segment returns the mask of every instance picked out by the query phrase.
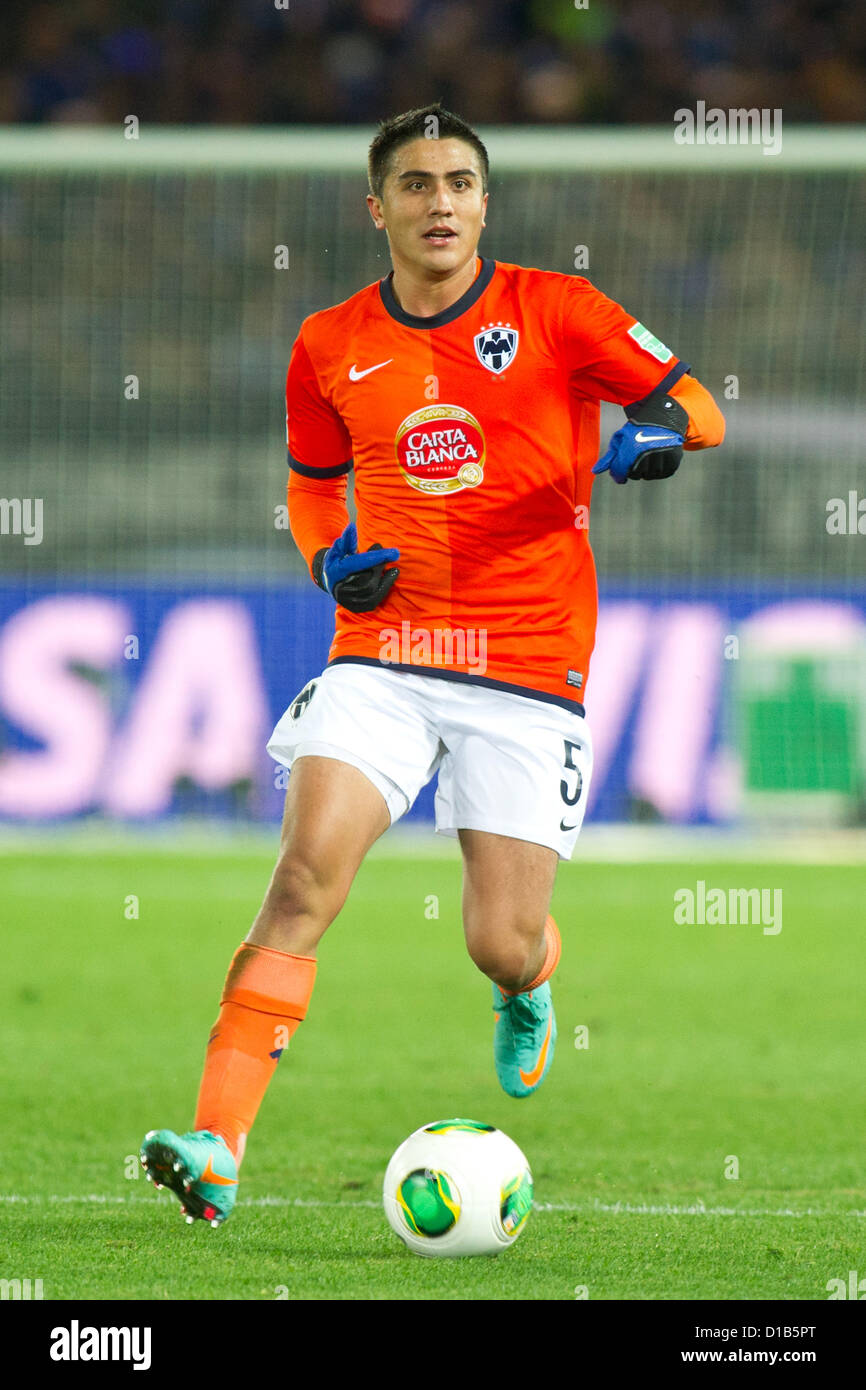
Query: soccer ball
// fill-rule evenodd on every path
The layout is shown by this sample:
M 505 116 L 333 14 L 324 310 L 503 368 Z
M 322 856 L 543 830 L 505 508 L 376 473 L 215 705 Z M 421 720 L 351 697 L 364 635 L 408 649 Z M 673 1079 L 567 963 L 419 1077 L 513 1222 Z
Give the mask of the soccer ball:
M 384 1178 L 383 1202 L 389 1225 L 413 1253 L 432 1258 L 498 1254 L 514 1242 L 526 1224 L 531 1209 L 533 1190 L 532 1176 L 525 1155 L 510 1138 L 494 1126 L 467 1119 L 456 1118 L 432 1123 L 416 1130 L 394 1151 Z

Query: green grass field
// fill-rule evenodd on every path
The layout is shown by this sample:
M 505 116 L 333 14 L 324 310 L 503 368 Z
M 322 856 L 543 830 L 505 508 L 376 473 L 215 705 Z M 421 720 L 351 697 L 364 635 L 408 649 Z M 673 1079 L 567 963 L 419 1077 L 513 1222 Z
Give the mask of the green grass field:
M 42 1278 L 45 1299 L 572 1299 L 582 1285 L 592 1300 L 827 1299 L 826 1281 L 866 1267 L 863 1037 L 866 867 L 705 862 L 637 864 L 574 863 L 561 867 L 553 906 L 565 943 L 554 992 L 560 1034 L 555 1062 L 545 1086 L 528 1101 L 512 1101 L 499 1090 L 493 1070 L 490 989 L 464 953 L 459 915 L 460 865 L 456 858 L 378 854 L 365 863 L 343 912 L 324 940 L 311 1012 L 282 1060 L 250 1139 L 236 1212 L 223 1229 L 184 1225 L 175 1199 L 146 1185 L 134 1158 L 146 1129 L 190 1126 L 206 1040 L 229 958 L 247 930 L 270 874 L 271 851 L 193 853 L 155 848 L 71 853 L 60 846 L 37 853 L 9 851 L 0 858 L 4 939 L 0 1016 L 5 1101 L 0 1156 L 1 1278 Z M 497 1259 L 429 1261 L 410 1255 L 388 1229 L 380 1205 L 381 1180 L 390 1152 L 417 1125 L 456 1114 L 498 1124 L 522 1146 L 534 1171 L 537 1208 L 516 1245 Z M 760 926 L 675 926 L 672 895 L 701 878 L 712 886 L 782 888 L 783 930 L 766 936 Z M 429 895 L 439 896 L 439 919 L 424 916 Z M 140 900 L 137 920 L 124 915 L 131 894 Z M 739 1160 L 739 1178 L 725 1178 L 729 1155 Z M 580 1026 L 588 1027 L 588 1048 L 573 1045 Z

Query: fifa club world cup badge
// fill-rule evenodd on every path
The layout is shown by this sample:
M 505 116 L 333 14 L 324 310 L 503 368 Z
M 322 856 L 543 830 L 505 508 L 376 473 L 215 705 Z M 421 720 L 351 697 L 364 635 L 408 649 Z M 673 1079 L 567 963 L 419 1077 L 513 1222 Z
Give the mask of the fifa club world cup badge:
M 495 374 L 499 374 L 505 370 L 513 360 L 517 352 L 519 336 L 518 330 L 514 329 L 507 323 L 491 324 L 481 330 L 473 339 L 477 356 L 482 365 Z

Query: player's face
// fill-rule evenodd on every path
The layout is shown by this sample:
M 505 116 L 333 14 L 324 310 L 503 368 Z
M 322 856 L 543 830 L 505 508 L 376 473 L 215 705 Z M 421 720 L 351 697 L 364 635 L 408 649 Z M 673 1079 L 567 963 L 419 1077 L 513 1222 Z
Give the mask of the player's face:
M 392 158 L 381 200 L 370 195 L 367 200 L 376 227 L 387 231 L 393 262 L 404 262 L 434 278 L 444 273 L 451 274 L 475 256 L 487 205 L 487 196 L 483 191 L 480 163 L 473 147 L 460 139 L 427 139 L 422 137 L 398 147 Z

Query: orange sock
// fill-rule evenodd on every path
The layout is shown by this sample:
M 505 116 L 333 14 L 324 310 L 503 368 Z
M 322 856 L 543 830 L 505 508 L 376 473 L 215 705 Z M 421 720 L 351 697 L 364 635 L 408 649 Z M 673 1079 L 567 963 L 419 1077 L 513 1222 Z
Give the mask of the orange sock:
M 558 927 L 552 916 L 548 915 L 545 926 L 546 955 L 541 969 L 535 978 L 520 991 L 512 991 L 502 990 L 503 994 L 511 996 L 517 993 L 529 992 L 548 980 L 554 972 L 558 964 L 561 953 L 561 939 Z
M 221 1010 L 210 1034 L 193 1127 L 222 1135 L 240 1165 L 247 1137 L 282 1052 L 306 1014 L 315 979 L 317 961 L 314 957 L 299 956 L 244 942 L 234 954 L 221 997 Z

